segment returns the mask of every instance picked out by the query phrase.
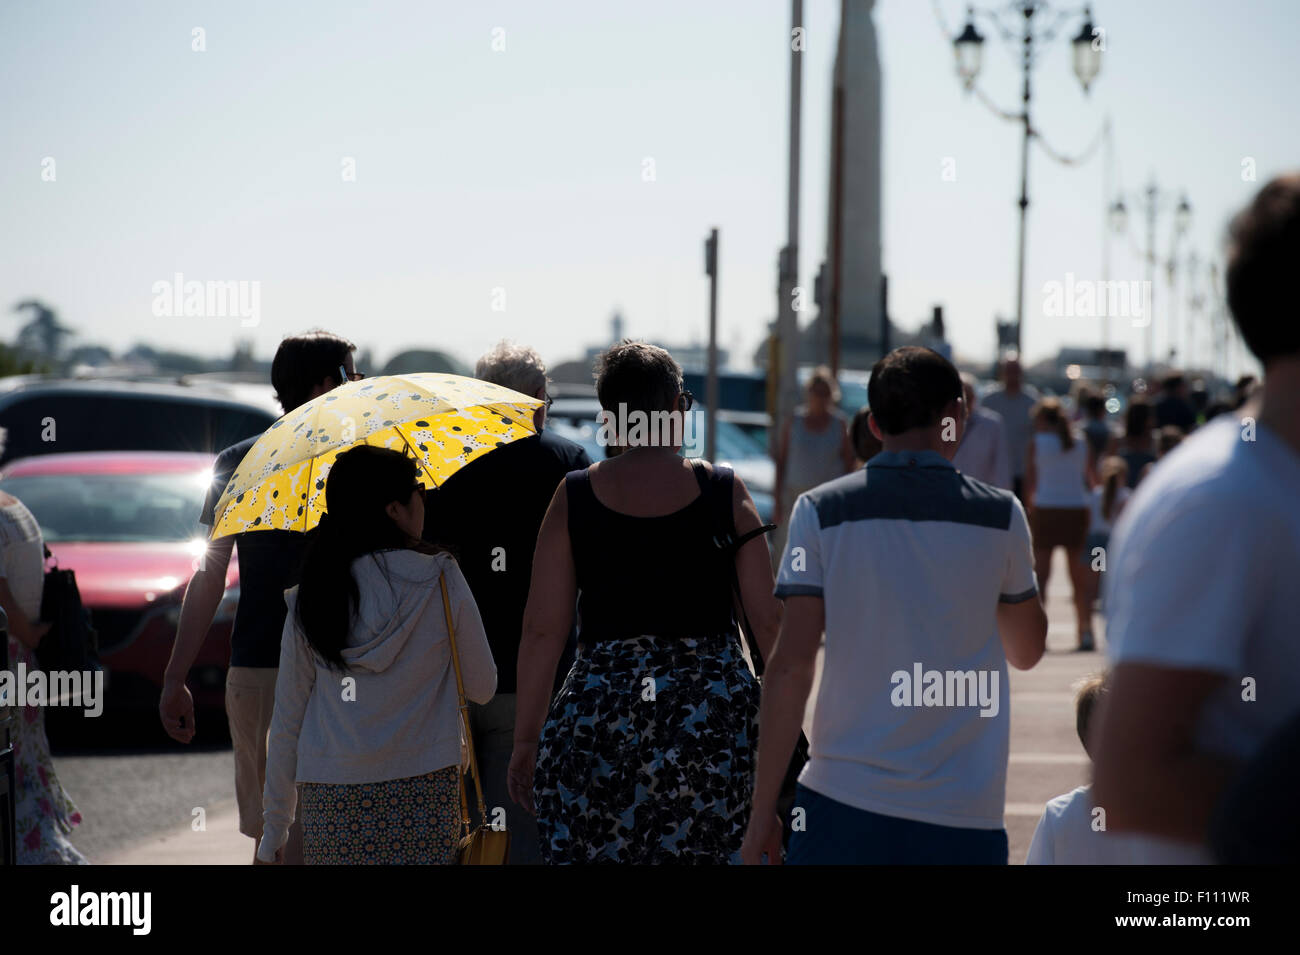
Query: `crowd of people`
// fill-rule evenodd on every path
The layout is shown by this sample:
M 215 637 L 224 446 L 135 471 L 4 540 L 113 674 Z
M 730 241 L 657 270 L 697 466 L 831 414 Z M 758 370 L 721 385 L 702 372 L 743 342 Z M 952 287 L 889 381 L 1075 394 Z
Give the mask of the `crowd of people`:
M 326 478 L 324 519 L 311 534 L 261 529 L 213 540 L 185 595 L 158 713 L 176 741 L 194 739 L 194 702 L 184 682 L 221 599 L 233 547 L 242 574 L 226 694 L 241 832 L 254 840 L 255 863 L 454 863 L 463 827 L 462 689 L 485 794 L 482 821 L 508 828 L 512 863 L 1007 863 L 1004 811 L 1010 728 L 1008 668 L 1031 669 L 1046 652 L 1045 596 L 1054 551 L 1064 549 L 1074 590 L 1079 650 L 1092 650 L 1094 601 L 1105 604 L 1110 668 L 1079 688 L 1077 733 L 1095 768 L 1095 783 L 1048 803 L 1028 860 L 1037 863 L 1256 860 L 1295 850 L 1295 820 L 1246 811 L 1270 784 L 1259 753 L 1295 755 L 1300 657 L 1289 596 L 1300 573 L 1300 333 L 1289 312 L 1291 267 L 1300 255 L 1300 175 L 1269 183 L 1231 226 L 1227 299 L 1243 338 L 1266 372 L 1220 408 L 1194 398 L 1183 375 L 1166 376 L 1159 400 L 1130 395 L 1122 434 L 1112 429 L 1103 395 L 1080 390 L 1071 406 L 1030 389 L 1015 358 L 1002 362 L 999 387 L 981 398 L 945 356 L 924 347 L 895 348 L 872 368 L 866 408 L 850 419 L 837 411 L 834 376 L 813 374 L 806 404 L 780 431 L 777 465 L 783 543 L 773 550 L 744 481 L 725 466 L 681 457 L 681 441 L 617 439 L 600 462 L 546 428 L 547 369 L 533 349 L 504 342 L 479 360 L 475 376 L 540 400 L 533 434 L 487 453 L 429 492 L 410 456 L 364 444 L 339 455 Z M 624 340 L 599 356 L 596 395 L 607 412 L 685 413 L 692 403 L 676 361 L 660 347 Z M 286 413 L 358 376 L 347 339 L 319 331 L 284 340 L 272 364 L 272 380 Z M 16 502 L 0 499 L 4 552 L 0 597 L 21 650 L 40 637 L 29 585 L 33 535 Z M 257 436 L 219 454 L 201 522 L 211 528 L 226 483 Z M 816 685 L 806 754 L 800 731 Z

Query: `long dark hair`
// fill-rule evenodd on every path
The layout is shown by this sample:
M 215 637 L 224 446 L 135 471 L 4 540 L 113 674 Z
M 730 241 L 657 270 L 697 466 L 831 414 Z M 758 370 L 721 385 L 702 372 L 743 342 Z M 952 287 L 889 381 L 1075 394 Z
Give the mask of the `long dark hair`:
M 330 470 L 325 490 L 326 512 L 309 543 L 304 559 L 296 607 L 297 622 L 307 642 L 328 668 L 342 670 L 347 669 L 342 654 L 360 598 L 359 588 L 350 570 L 354 559 L 380 550 L 407 548 L 412 542 L 385 512 L 389 502 L 407 503 L 418 481 L 418 465 L 402 453 L 365 444 L 339 454 Z

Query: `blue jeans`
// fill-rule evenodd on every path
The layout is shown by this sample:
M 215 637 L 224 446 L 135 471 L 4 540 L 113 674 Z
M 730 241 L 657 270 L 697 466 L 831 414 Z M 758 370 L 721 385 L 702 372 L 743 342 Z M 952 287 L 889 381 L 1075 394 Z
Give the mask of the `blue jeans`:
M 805 810 L 803 831 L 796 830 L 791 837 L 786 863 L 792 865 L 1006 865 L 1008 861 L 1008 841 L 1005 829 L 990 830 L 949 827 L 893 817 L 851 807 L 798 785 L 794 806 Z

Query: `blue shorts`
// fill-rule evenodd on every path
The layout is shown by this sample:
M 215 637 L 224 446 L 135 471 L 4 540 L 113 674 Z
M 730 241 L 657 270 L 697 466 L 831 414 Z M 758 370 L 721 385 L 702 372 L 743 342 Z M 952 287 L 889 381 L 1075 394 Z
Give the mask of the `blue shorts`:
M 1007 865 L 1009 856 L 1008 841 L 1005 829 L 990 830 L 949 827 L 888 816 L 848 806 L 799 785 L 796 789 L 795 807 L 804 809 L 803 829 L 792 832 L 786 863 L 792 865 Z

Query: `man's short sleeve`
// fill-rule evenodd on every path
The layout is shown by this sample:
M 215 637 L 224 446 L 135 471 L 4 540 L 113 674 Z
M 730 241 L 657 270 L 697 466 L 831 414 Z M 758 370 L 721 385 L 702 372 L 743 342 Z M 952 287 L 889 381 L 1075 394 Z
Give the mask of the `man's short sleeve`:
M 1006 559 L 999 600 L 1004 603 L 1019 603 L 1037 596 L 1038 591 L 1034 568 L 1032 540 L 1024 509 L 1018 499 L 1013 498 L 1011 502 L 1012 508 L 1008 532 L 1009 536 Z
M 1268 600 L 1273 565 L 1268 556 L 1267 534 L 1256 533 L 1266 519 L 1252 518 L 1248 510 L 1203 488 L 1202 493 L 1143 498 L 1128 505 L 1112 538 L 1115 544 L 1106 572 L 1107 636 L 1112 662 L 1143 662 L 1232 674 L 1240 672 L 1244 640 L 1251 627 L 1252 614 Z
M 823 570 L 821 548 L 821 529 L 816 507 L 806 493 L 798 497 L 792 510 L 786 549 L 778 572 L 775 595 L 782 599 L 792 596 L 823 596 Z
M 206 528 L 212 528 L 215 522 L 215 508 L 229 480 L 248 448 L 245 443 L 225 449 L 217 457 L 213 466 L 213 476 L 206 495 L 199 518 L 199 523 Z

